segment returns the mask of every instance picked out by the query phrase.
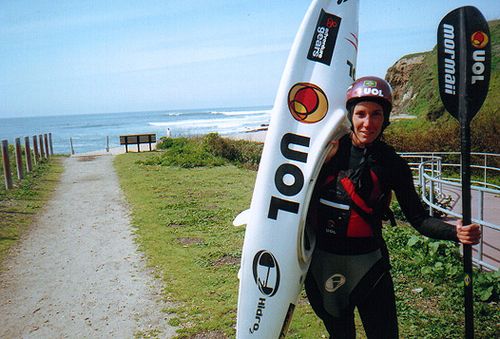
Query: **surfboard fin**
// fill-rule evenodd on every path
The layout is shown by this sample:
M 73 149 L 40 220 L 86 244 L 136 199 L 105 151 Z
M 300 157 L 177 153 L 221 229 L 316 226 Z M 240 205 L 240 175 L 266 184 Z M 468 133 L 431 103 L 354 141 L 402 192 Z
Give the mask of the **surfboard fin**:
M 250 213 L 250 209 L 249 209 L 242 211 L 233 221 L 233 225 L 239 227 L 237 226 L 242 226 L 247 224 L 249 220 Z

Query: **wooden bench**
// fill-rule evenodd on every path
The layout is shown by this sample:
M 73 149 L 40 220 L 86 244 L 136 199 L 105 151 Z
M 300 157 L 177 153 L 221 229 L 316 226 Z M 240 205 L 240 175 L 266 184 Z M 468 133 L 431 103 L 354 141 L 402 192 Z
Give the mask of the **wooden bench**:
M 128 145 L 133 145 L 137 144 L 137 151 L 140 152 L 140 144 L 144 144 L 148 143 L 149 144 L 149 148 L 150 152 L 152 149 L 151 145 L 152 143 L 156 143 L 156 134 L 152 133 L 150 134 L 141 134 L 121 135 L 120 138 L 120 145 L 125 145 L 126 151 L 128 154 Z

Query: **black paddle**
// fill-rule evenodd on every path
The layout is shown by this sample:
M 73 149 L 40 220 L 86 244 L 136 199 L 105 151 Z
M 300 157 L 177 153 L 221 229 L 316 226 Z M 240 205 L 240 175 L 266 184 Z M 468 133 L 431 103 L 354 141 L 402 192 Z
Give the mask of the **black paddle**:
M 477 8 L 470 6 L 466 6 L 454 10 L 445 16 L 440 22 L 437 33 L 438 45 L 438 71 L 440 95 L 445 107 L 460 123 L 461 145 L 461 161 L 462 203 L 463 225 L 471 224 L 470 159 L 471 142 L 470 137 L 470 123 L 482 105 L 487 95 L 490 76 L 491 56 L 491 48 L 489 28 L 485 18 Z M 463 245 L 465 304 L 465 338 L 474 338 L 473 301 L 472 270 L 472 250 L 471 245 Z

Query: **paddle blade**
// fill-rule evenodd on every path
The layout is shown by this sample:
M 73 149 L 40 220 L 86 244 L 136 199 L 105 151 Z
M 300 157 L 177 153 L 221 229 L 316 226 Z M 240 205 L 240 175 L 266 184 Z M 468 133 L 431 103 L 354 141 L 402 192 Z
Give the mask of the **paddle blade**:
M 466 6 L 454 10 L 445 16 L 439 24 L 437 35 L 439 91 L 445 107 L 455 118 L 470 122 L 481 107 L 487 95 L 490 76 L 491 60 L 491 39 L 488 24 L 484 17 L 476 7 Z M 465 100 L 465 108 L 459 109 L 459 103 L 461 95 Z

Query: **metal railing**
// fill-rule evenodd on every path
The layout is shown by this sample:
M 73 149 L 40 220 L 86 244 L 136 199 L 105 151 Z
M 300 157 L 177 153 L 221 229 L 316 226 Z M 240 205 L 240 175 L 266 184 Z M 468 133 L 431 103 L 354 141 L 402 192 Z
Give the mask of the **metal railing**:
M 417 153 L 401 153 L 400 155 L 407 160 L 411 168 L 418 174 L 415 178 L 421 189 L 421 199 L 429 206 L 430 216 L 434 215 L 435 211 L 439 211 L 443 213 L 458 218 L 462 218 L 461 214 L 454 211 L 448 206 L 444 206 L 438 202 L 445 196 L 445 187 L 449 190 L 454 188 L 459 192 L 461 189 L 461 182 L 459 177 L 444 177 L 452 171 L 448 168 L 455 169 L 460 175 L 460 152 L 441 152 L 429 153 L 419 152 Z M 488 228 L 495 232 L 500 231 L 500 226 L 493 222 L 484 220 L 485 195 L 500 196 L 500 186 L 488 180 L 500 176 L 500 168 L 494 166 L 491 164 L 498 164 L 500 159 L 500 154 L 480 153 L 471 153 L 471 157 L 482 158 L 481 164 L 471 162 L 471 168 L 482 173 L 482 180 L 477 180 L 477 172 L 476 175 L 476 180 L 471 180 L 471 193 L 476 192 L 473 196 L 476 196 L 477 216 L 471 218 L 473 222 L 480 225 L 483 236 L 484 234 L 484 228 Z M 473 261 L 481 268 L 484 267 L 491 270 L 498 270 L 497 266 L 492 265 L 484 260 L 484 237 L 482 237 L 481 242 L 475 247 L 478 255 L 473 257 Z M 451 157 L 457 157 L 458 154 L 458 159 L 457 163 L 451 162 Z
M 458 174 L 460 174 L 461 163 L 460 152 L 408 152 L 399 154 L 404 158 L 409 159 L 414 159 L 414 161 L 409 161 L 410 166 L 417 174 L 419 165 L 425 161 L 433 159 L 437 159 L 434 170 L 441 174 L 446 168 L 455 169 Z M 471 169 L 476 170 L 475 173 L 478 174 L 481 172 L 482 180 L 472 180 L 471 183 L 477 185 L 482 185 L 486 187 L 490 187 L 495 189 L 500 190 L 500 186 L 489 181 L 488 179 L 500 175 L 500 168 L 496 167 L 500 162 L 500 154 L 473 152 L 471 154 Z M 446 181 L 455 181 L 460 182 L 460 178 L 447 177 Z M 449 162 L 452 160 L 457 160 L 454 162 Z M 479 158 L 481 163 L 479 164 Z

